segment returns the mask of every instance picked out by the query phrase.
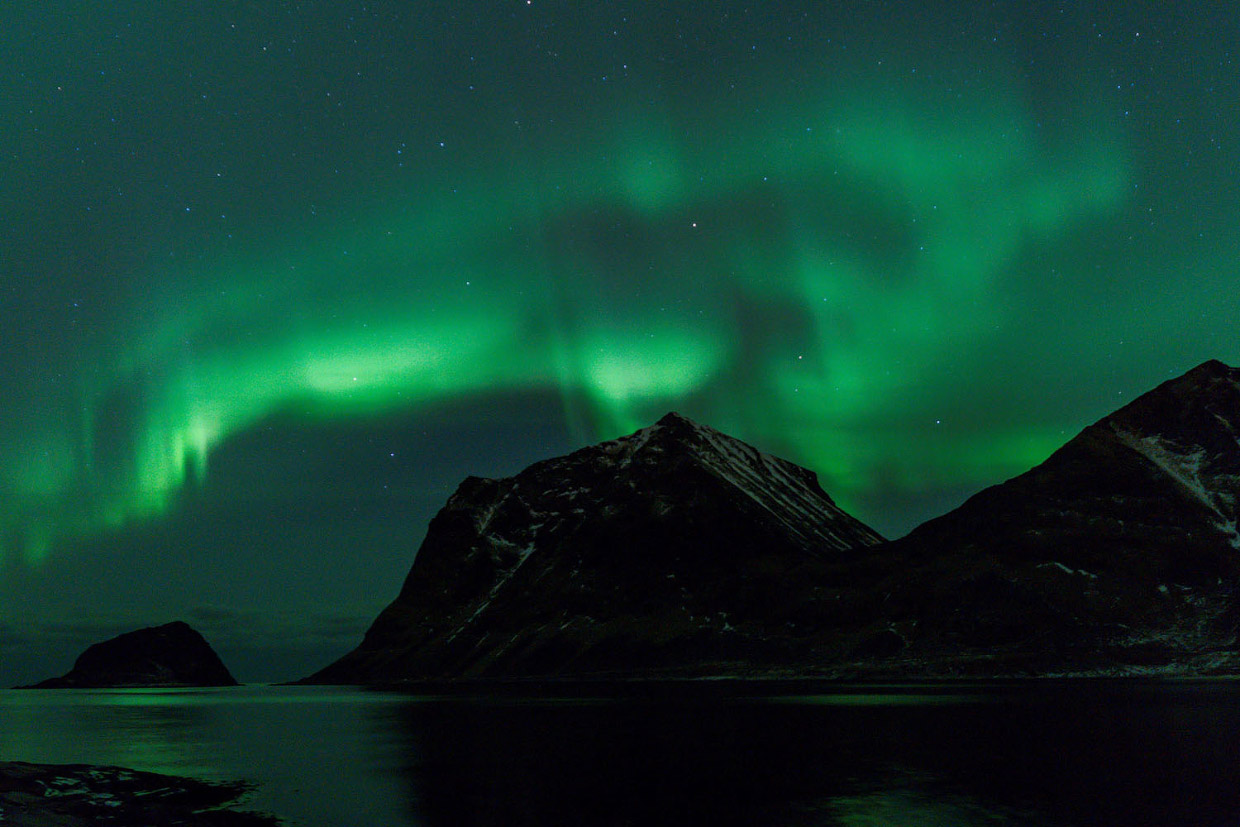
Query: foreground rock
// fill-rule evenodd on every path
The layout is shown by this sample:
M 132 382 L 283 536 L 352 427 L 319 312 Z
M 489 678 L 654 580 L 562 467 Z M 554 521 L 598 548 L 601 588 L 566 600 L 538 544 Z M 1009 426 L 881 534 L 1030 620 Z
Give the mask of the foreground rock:
M 186 623 L 178 621 L 166 625 L 138 630 L 89 647 L 77 660 L 69 674 L 41 682 L 30 688 L 75 688 L 180 687 L 236 686 L 236 681 L 203 637 Z
M 448 677 L 550 675 L 702 675 L 746 673 L 779 668 L 803 648 L 803 636 L 837 607 L 818 598 L 832 568 L 853 553 L 883 542 L 875 532 L 841 510 L 819 486 L 814 473 L 671 413 L 655 425 L 628 436 L 533 465 L 511 479 L 466 479 L 432 523 L 400 595 L 378 618 L 356 650 L 305 681 L 313 683 L 369 683 Z
M 47 765 L 0 761 L 0 824 L 13 827 L 85 827 L 89 825 L 142 825 L 148 827 L 271 827 L 280 823 L 272 816 L 217 808 L 232 804 L 249 790 L 246 785 L 237 783 L 214 783 L 106 766 L 74 765 Z

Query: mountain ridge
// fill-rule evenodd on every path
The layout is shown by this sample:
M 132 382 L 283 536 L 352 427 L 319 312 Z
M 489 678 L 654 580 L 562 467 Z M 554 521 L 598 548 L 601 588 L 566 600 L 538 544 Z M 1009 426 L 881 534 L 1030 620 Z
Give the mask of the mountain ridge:
M 838 508 L 811 472 L 674 413 L 633 434 L 540 462 L 502 481 L 468 477 L 435 517 L 397 599 L 380 614 L 357 649 L 304 681 L 358 683 L 509 677 L 806 676 L 887 678 L 1075 674 L 1215 674 L 1240 667 L 1240 534 L 1236 530 L 1240 483 L 1240 371 L 1213 359 L 1165 382 L 1084 429 L 1037 467 L 973 496 L 958 508 L 889 543 Z

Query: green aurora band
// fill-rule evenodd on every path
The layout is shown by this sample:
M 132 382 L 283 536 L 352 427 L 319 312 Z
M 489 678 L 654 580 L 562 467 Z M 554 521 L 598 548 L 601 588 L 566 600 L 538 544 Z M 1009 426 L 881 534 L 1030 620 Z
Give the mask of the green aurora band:
M 1064 441 L 1073 417 L 998 410 L 983 428 L 941 414 L 962 407 L 979 354 L 1001 348 L 1023 311 L 1008 282 L 1031 252 L 1074 243 L 1127 208 L 1137 179 L 1127 137 L 1098 94 L 1105 73 L 1070 81 L 1055 129 L 1043 129 L 1033 94 L 1008 68 L 987 58 L 885 50 L 872 43 L 868 51 L 799 68 L 794 77 L 779 63 L 711 93 L 672 74 L 628 72 L 626 92 L 589 98 L 570 88 L 556 104 L 556 128 L 525 126 L 518 113 L 550 105 L 515 89 L 505 133 L 493 123 L 469 123 L 473 143 L 453 155 L 450 141 L 410 159 L 414 181 L 369 177 L 366 191 L 322 208 L 326 217 L 290 220 L 187 255 L 156 256 L 126 283 L 125 312 L 55 366 L 61 381 L 39 385 L 13 415 L 0 444 L 0 554 L 35 565 L 66 540 L 110 531 L 167 513 L 185 484 L 209 477 L 211 453 L 226 440 L 277 413 L 329 418 L 363 417 L 491 392 L 557 390 L 582 442 L 630 432 L 672 407 L 783 454 L 824 474 L 824 485 L 846 508 L 881 486 L 899 491 L 985 485 L 1028 468 Z M 189 233 L 167 242 L 183 252 L 200 239 Z

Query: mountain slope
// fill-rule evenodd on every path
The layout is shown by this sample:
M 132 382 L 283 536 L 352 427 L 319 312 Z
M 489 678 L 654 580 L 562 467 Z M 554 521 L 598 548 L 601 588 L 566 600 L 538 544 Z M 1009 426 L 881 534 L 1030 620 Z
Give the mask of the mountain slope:
M 467 478 L 433 521 L 399 596 L 377 619 L 357 649 L 305 681 L 317 683 L 361 683 L 435 677 L 553 674 L 712 674 L 782 664 L 803 647 L 796 639 L 821 622 L 823 585 L 849 551 L 878 545 L 883 538 L 841 510 L 822 490 L 812 472 L 671 413 L 656 424 L 631 435 L 536 464 L 507 480 Z
M 835 506 L 808 471 L 673 414 L 635 434 L 534 465 L 509 480 L 467 479 L 433 522 L 399 597 L 382 612 L 358 648 L 307 681 L 350 683 L 488 676 L 818 675 L 844 677 L 905 677 L 1079 674 L 1204 674 L 1236 672 L 1240 608 L 1240 371 L 1213 360 L 1161 385 L 1084 430 L 1038 467 L 972 497 L 962 506 L 889 544 Z
M 886 549 L 893 564 L 882 588 L 891 595 L 883 612 L 908 643 L 904 668 L 923 672 L 933 662 L 935 671 L 1113 671 L 1138 670 L 1199 671 L 1226 668 L 1233 658 L 1239 613 L 1233 594 L 1240 581 L 1240 537 L 1237 533 L 1237 502 L 1240 497 L 1240 371 L 1213 360 L 1163 384 L 1086 429 L 1033 470 L 976 495 L 953 512 L 925 524 Z

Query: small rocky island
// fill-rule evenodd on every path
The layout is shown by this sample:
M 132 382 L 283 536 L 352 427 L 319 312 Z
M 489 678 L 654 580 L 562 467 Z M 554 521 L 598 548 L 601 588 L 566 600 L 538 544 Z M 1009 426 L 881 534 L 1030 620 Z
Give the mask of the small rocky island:
M 10 827 L 81 827 L 103 824 L 157 827 L 273 827 L 279 823 L 273 816 L 224 808 L 236 803 L 250 788 L 243 783 L 216 783 L 108 766 L 35 764 L 20 762 L 0 762 L 0 823 Z
M 76 661 L 72 670 L 64 676 L 45 680 L 28 688 L 42 689 L 61 688 L 153 688 L 235 686 L 237 682 L 201 634 L 184 622 L 176 621 L 165 625 L 132 631 L 89 647 Z

